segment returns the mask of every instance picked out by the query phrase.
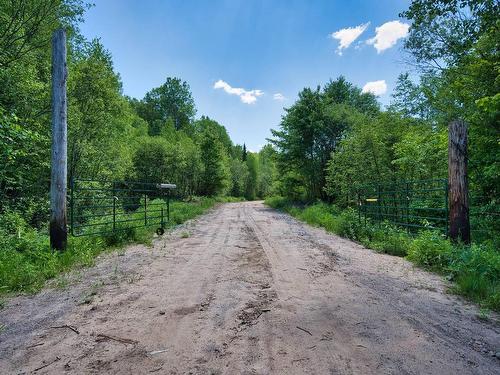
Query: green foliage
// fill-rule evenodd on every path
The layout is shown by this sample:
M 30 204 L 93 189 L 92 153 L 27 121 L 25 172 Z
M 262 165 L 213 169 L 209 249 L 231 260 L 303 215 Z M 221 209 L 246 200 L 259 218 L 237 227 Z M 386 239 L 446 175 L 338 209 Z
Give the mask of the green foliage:
M 277 157 L 279 170 L 283 176 L 290 172 L 289 176 L 302 180 L 307 199 L 325 198 L 324 186 L 326 177 L 325 168 L 332 152 L 338 148 L 340 141 L 361 115 L 369 117 L 378 112 L 378 105 L 373 94 L 362 94 L 360 89 L 347 82 L 344 78 L 340 77 L 335 81 L 330 81 L 323 90 L 306 88 L 299 93 L 299 99 L 291 107 L 286 109 L 286 114 L 283 118 L 279 130 L 272 130 L 273 137 L 270 141 L 276 146 L 278 153 Z
M 284 196 L 288 199 L 292 201 L 301 201 L 306 200 L 306 188 L 302 178 L 299 174 L 293 171 L 287 171 L 279 180 L 277 189 L 276 193 Z
M 209 196 L 224 194 L 229 186 L 229 169 L 227 152 L 217 134 L 213 131 L 211 127 L 206 126 L 201 134 L 200 147 L 202 157 L 201 160 L 203 166 L 202 179 L 202 193 Z
M 408 10 L 402 12 L 401 16 L 411 21 L 410 34 L 405 43 L 405 48 L 409 50 L 418 62 L 426 68 L 440 69 L 444 66 L 457 64 L 473 46 L 483 33 L 491 29 L 498 20 L 500 9 L 499 1 L 489 0 L 413 0 Z
M 249 175 L 247 166 L 246 162 L 239 159 L 231 159 L 230 163 L 231 185 L 230 195 L 236 197 L 241 197 L 245 195 L 246 182 L 248 181 Z
M 175 180 L 173 174 L 174 170 L 173 165 L 179 166 L 174 162 L 177 162 L 178 155 L 176 152 L 175 146 L 164 139 L 159 137 L 144 137 L 138 142 L 136 151 L 133 156 L 133 165 L 134 177 L 137 181 L 152 182 L 169 182 L 173 183 Z
M 276 183 L 278 175 L 276 164 L 276 152 L 271 145 L 267 144 L 259 151 L 258 158 L 257 188 L 257 197 L 264 198 L 273 194 L 277 188 Z
M 130 140 L 135 130 L 131 123 L 138 117 L 132 111 L 128 103 L 121 95 L 121 83 L 118 75 L 114 72 L 111 56 L 104 48 L 98 39 L 84 44 L 69 65 L 70 74 L 68 84 L 69 107 L 68 130 L 68 173 L 70 178 L 74 176 L 84 176 L 88 178 L 111 178 L 118 179 L 123 178 L 130 165 Z
M 0 158 L 2 162 L 0 169 L 0 190 L 4 195 L 9 195 L 22 187 L 23 183 L 33 173 L 29 162 L 30 158 L 39 156 L 32 151 L 38 151 L 43 144 L 44 146 L 43 138 L 37 133 L 25 128 L 21 125 L 18 117 L 12 114 L 7 114 L 0 106 Z
M 245 191 L 245 198 L 248 200 L 253 200 L 256 198 L 258 179 L 258 155 L 251 153 L 247 153 L 246 160 L 246 164 L 248 172 Z
M 18 1 L 0 0 L 0 69 L 10 67 L 18 61 L 31 55 L 35 55 L 40 50 L 47 47 L 51 41 L 45 35 L 51 35 L 56 28 L 64 26 L 74 32 L 76 23 L 81 20 L 83 14 L 88 5 L 81 0 L 28 0 Z
M 292 206 L 292 201 L 291 201 L 283 196 L 270 196 L 265 199 L 265 204 L 273 208 L 277 209 L 284 210 L 288 207 Z
M 459 247 L 454 253 L 454 257 L 448 267 L 456 284 L 456 291 L 476 301 L 487 300 L 487 305 L 497 310 L 500 310 L 500 287 L 499 283 L 500 277 L 500 254 L 496 251 L 494 247 L 473 244 L 471 247 Z
M 499 115 L 500 111 L 498 96 L 500 89 L 500 78 L 498 46 L 500 42 L 500 22 L 498 18 L 500 7 L 498 1 L 487 0 L 447 1 L 414 0 L 407 11 L 401 14 L 413 22 L 405 44 L 423 72 L 418 86 L 413 86 L 418 93 L 420 105 L 430 109 L 431 117 L 426 119 L 437 129 L 442 128 L 436 135 L 444 144 L 443 134 L 449 121 L 460 117 L 468 123 L 468 163 L 469 183 L 473 208 L 472 229 L 481 230 L 473 232 L 473 237 L 482 241 L 497 242 L 499 225 L 497 220 L 500 171 Z M 412 104 L 406 106 L 400 101 L 399 110 L 411 109 Z M 434 155 L 431 151 L 426 155 Z
M 149 125 L 149 135 L 159 135 L 165 123 L 169 120 L 173 121 L 174 126 L 176 130 L 188 128 L 196 113 L 195 103 L 188 83 L 178 78 L 168 77 L 163 85 L 148 92 L 142 101 L 136 103 L 136 108 L 137 112 Z
M 425 231 L 420 234 L 410 245 L 408 252 L 408 259 L 416 263 L 416 264 L 436 270 L 443 270 L 449 264 L 452 257 L 452 251 L 453 249 L 451 243 L 443 238 L 441 234 L 429 231 Z
M 424 91 L 420 85 L 414 83 L 410 78 L 409 73 L 399 74 L 395 88 L 392 95 L 392 101 L 389 110 L 391 111 L 400 113 L 403 117 L 422 119 L 420 120 L 432 121 L 436 118 L 437 114 L 434 107 L 428 105 L 428 99 Z

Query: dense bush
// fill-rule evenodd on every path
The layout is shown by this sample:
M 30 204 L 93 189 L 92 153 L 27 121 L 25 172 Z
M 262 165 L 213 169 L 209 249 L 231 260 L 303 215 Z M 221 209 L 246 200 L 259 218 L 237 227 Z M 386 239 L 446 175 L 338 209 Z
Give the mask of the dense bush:
M 500 310 L 500 253 L 495 248 L 484 245 L 473 245 L 469 247 L 459 247 L 453 254 L 448 268 L 456 284 L 456 291 L 478 302 L 486 301 L 486 305 L 498 311 Z
M 388 223 L 376 224 L 367 221 L 366 225 L 360 222 L 356 212 L 351 209 L 341 211 L 337 207 L 319 202 L 308 206 L 294 204 L 288 199 L 281 197 L 270 197 L 264 202 L 270 206 L 288 212 L 293 216 L 312 225 L 323 227 L 328 231 L 359 242 L 369 248 L 392 255 L 403 256 L 417 265 L 442 274 L 454 282 L 453 291 L 485 306 L 500 312 L 500 253 L 492 247 L 485 244 L 468 246 L 454 245 L 440 233 L 426 230 L 410 235 L 405 231 Z
M 446 270 L 453 257 L 453 248 L 450 242 L 444 239 L 443 236 L 437 233 L 429 231 L 423 231 L 420 235 L 415 238 L 410 244 L 408 251 L 408 259 L 419 265 L 432 269 L 439 270 Z

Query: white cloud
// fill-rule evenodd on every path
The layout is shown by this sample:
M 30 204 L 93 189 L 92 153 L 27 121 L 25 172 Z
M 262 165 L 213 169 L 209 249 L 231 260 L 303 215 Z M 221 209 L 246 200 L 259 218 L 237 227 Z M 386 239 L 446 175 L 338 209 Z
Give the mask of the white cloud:
M 373 45 L 379 53 L 395 45 L 398 40 L 407 36 L 409 28 L 409 24 L 404 23 L 397 21 L 389 21 L 378 27 L 376 27 L 376 36 L 366 41 L 367 43 Z
M 387 92 L 387 85 L 385 81 L 386 80 L 380 80 L 376 81 L 368 82 L 363 86 L 362 91 L 364 93 L 371 93 L 377 96 L 384 94 Z
M 259 90 L 246 90 L 242 88 L 235 88 L 231 87 L 228 83 L 222 80 L 218 80 L 213 87 L 215 89 L 223 89 L 227 93 L 231 95 L 235 95 L 239 96 L 241 101 L 246 104 L 251 104 L 257 101 L 257 97 L 264 95 L 263 91 Z
M 351 27 L 342 29 L 332 33 L 330 36 L 333 39 L 339 40 L 339 45 L 337 49 L 337 53 L 342 56 L 342 50 L 348 48 L 366 29 L 369 25 L 369 21 L 368 23 L 362 24 L 355 27 Z
M 273 95 L 273 99 L 278 101 L 282 101 L 286 100 L 286 99 L 284 95 L 280 93 L 276 93 Z

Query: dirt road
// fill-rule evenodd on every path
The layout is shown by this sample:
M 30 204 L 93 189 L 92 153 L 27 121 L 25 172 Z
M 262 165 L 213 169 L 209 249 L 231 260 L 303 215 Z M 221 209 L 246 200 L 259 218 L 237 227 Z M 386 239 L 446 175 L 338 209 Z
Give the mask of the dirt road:
M 0 374 L 30 373 L 45 374 L 69 373 L 157 374 L 500 374 L 500 360 L 490 354 L 500 351 L 498 316 L 480 319 L 478 309 L 446 293 L 446 286 L 440 277 L 416 269 L 403 259 L 375 253 L 351 242 L 303 224 L 258 202 L 224 204 L 156 242 L 153 248 L 134 246 L 121 253 L 103 256 L 95 267 L 72 275 L 71 285 L 62 288 L 48 288 L 36 296 L 14 298 L 0 313 L 0 322 L 5 325 L 0 337 Z

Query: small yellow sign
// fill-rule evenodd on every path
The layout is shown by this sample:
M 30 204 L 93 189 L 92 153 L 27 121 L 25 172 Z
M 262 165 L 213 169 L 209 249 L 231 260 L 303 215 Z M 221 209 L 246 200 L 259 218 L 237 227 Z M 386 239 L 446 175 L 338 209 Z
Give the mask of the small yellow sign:
M 376 202 L 379 200 L 376 198 L 367 198 L 366 201 L 369 202 Z

